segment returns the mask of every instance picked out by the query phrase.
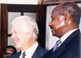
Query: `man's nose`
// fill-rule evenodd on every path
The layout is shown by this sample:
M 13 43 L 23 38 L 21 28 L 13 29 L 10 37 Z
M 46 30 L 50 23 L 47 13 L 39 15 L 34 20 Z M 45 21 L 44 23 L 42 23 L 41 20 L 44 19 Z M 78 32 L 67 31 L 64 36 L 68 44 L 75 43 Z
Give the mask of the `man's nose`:
M 49 22 L 48 26 L 52 25 L 51 24 L 51 22 Z
M 15 34 L 12 34 L 11 37 L 11 39 L 14 39 L 15 38 Z
M 7 55 L 10 56 L 11 56 L 11 54 Z

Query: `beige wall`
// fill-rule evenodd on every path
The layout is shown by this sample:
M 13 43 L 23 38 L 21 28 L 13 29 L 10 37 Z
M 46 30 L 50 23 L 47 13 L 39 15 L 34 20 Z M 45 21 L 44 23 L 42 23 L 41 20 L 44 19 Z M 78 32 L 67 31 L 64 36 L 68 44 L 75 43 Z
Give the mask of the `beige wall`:
M 38 4 L 38 0 L 0 0 L 0 3 L 4 3 L 11 4 Z

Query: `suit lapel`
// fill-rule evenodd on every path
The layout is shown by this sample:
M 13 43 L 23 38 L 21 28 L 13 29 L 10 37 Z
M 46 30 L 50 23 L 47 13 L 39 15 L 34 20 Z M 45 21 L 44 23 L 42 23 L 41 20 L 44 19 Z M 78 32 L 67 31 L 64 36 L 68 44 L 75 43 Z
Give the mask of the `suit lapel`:
M 38 44 L 38 46 L 32 57 L 33 58 L 39 58 L 40 54 L 39 51 L 40 53 L 40 48 L 41 48 Z
M 61 45 L 62 45 L 53 52 L 53 55 L 50 58 L 58 58 L 67 48 L 71 44 L 72 44 L 72 41 L 74 41 L 72 39 L 74 39 L 73 37 L 76 36 L 77 34 L 79 34 L 80 31 L 78 30 L 72 33 Z M 71 42 L 70 41 L 71 41 Z M 70 43 L 69 42 L 70 42 Z
M 58 58 L 61 54 L 61 53 L 65 51 L 67 49 L 63 46 L 60 46 L 60 47 L 56 49 L 53 53 L 53 55 L 49 58 Z
M 39 44 L 32 57 L 33 58 L 39 58 L 43 56 L 47 51 L 48 50 L 43 49 Z
M 17 54 L 16 58 L 19 58 L 21 53 L 21 51 Z

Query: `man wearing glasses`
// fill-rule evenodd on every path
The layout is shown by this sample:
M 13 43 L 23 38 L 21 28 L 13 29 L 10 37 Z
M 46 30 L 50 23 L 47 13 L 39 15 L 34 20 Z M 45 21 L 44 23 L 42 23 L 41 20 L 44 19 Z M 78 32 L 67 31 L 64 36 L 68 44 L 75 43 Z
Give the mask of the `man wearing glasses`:
M 7 58 L 12 55 L 16 53 L 17 53 L 17 51 L 15 47 L 13 46 L 7 46 L 4 50 L 3 58 Z

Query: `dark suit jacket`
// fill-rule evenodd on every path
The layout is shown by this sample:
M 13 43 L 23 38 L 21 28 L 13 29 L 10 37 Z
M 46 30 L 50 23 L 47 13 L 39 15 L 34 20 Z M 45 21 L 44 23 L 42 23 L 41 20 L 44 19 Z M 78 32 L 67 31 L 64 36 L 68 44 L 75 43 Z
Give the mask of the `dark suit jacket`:
M 38 46 L 32 57 L 33 58 L 39 58 L 43 56 L 47 51 L 48 50 L 43 49 L 39 44 Z M 10 58 L 19 58 L 21 53 L 21 51 L 9 57 Z
M 56 49 L 53 53 L 51 56 L 52 49 L 45 54 L 42 58 L 80 58 L 80 32 L 81 31 L 77 30 L 71 34 L 61 45 L 61 46 Z

